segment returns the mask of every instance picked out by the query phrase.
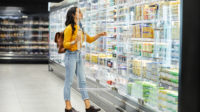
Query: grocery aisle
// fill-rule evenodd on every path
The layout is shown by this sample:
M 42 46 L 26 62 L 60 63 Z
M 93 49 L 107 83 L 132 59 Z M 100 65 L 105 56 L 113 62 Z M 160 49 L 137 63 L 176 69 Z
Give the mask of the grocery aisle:
M 27 65 L 19 64 L 21 65 L 15 64 L 0 64 L 0 112 L 64 112 L 64 110 L 63 91 L 64 81 L 56 76 L 56 75 L 50 72 L 48 72 L 48 66 L 46 65 L 30 65 L 32 64 Z M 80 94 L 74 90 L 72 90 L 72 105 L 78 110 L 82 112 L 84 112 L 84 103 L 82 102 Z

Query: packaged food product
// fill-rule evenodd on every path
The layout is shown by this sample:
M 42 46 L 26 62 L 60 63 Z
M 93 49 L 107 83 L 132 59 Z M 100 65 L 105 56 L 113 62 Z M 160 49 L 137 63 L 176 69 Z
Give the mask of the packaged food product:
M 143 10 L 143 19 L 145 20 L 149 20 L 156 19 L 156 17 L 158 9 L 158 5 L 157 4 L 153 4 L 151 5 L 144 5 Z
M 154 38 L 154 30 L 152 26 L 152 24 L 144 24 L 142 27 L 142 33 L 143 31 L 142 36 L 144 38 Z
M 159 106 L 161 111 L 162 111 L 177 112 L 178 98 L 178 93 L 177 91 L 167 90 L 161 90 L 159 91 L 158 100 L 158 106 Z

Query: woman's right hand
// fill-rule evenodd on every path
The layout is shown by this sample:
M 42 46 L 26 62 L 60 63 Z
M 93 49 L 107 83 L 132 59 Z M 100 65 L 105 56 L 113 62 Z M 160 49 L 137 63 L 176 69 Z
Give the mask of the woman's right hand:
M 81 35 L 82 37 L 81 32 L 78 32 L 77 35 L 76 39 L 74 41 L 73 40 L 71 44 L 73 45 L 80 41 L 81 41 Z
M 77 42 L 81 41 L 82 32 L 80 31 L 78 31 L 77 34 L 77 36 L 75 40 Z

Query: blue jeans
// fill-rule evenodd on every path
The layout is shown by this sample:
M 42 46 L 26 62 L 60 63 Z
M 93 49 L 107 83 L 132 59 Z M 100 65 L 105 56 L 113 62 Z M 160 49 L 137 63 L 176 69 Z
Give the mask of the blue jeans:
M 80 51 L 72 51 L 74 52 L 66 50 L 65 55 L 65 61 L 66 75 L 64 85 L 64 97 L 65 101 L 68 100 L 70 101 L 71 88 L 73 81 L 74 75 L 75 73 L 78 79 L 80 92 L 82 96 L 83 101 L 84 100 L 89 99 L 88 92 L 86 89 L 86 80 L 84 72 L 83 63 L 83 61 L 82 56 Z

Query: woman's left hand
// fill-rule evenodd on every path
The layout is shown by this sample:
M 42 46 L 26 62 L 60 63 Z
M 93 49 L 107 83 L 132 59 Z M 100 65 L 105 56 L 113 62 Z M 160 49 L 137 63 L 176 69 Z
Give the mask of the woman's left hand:
M 107 32 L 102 32 L 98 34 L 100 38 L 102 36 L 106 36 L 107 34 Z
M 96 40 L 101 37 L 104 36 L 108 35 L 107 34 L 106 32 L 102 32 L 100 33 L 96 35 L 95 35 L 94 39 L 95 38 L 94 40 Z

